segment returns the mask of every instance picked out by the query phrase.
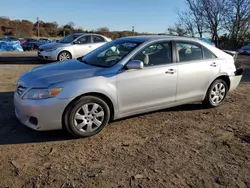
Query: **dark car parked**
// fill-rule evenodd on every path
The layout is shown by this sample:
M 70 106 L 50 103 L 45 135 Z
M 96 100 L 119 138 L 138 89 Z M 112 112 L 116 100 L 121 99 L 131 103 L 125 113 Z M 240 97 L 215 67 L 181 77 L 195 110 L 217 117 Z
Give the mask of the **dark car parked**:
M 22 46 L 24 51 L 30 51 L 37 50 L 39 46 L 39 43 L 37 42 L 27 42 L 22 45 L 24 46 Z

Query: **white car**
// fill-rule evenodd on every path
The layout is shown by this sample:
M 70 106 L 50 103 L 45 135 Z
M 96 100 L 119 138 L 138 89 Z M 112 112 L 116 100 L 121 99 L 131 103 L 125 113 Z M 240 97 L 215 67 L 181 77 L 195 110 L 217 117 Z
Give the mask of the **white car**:
M 96 34 L 80 33 L 75 33 L 64 38 L 55 43 L 51 43 L 45 44 L 40 46 L 38 50 L 38 56 L 39 58 L 44 60 L 61 61 L 69 59 L 77 58 L 85 55 L 91 51 L 101 46 L 106 43 L 111 41 L 111 39 L 101 35 Z

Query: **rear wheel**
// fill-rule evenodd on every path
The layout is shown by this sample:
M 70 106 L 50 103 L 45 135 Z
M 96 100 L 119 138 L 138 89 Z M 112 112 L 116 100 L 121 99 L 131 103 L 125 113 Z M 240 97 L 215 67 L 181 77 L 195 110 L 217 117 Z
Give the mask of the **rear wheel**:
M 70 53 L 66 51 L 63 51 L 59 53 L 58 57 L 58 61 L 62 61 L 70 59 L 72 59 L 72 57 Z
M 220 105 L 224 100 L 228 91 L 228 87 L 225 81 L 221 79 L 217 79 L 212 83 L 207 92 L 205 100 L 204 99 L 203 104 L 207 106 L 208 107 L 216 107 Z
M 73 103 L 66 111 L 65 116 L 65 126 L 66 130 L 74 136 L 79 137 L 85 137 L 92 136 L 100 132 L 108 123 L 110 116 L 110 111 L 109 107 L 105 101 L 97 97 L 93 96 L 86 96 L 82 97 Z

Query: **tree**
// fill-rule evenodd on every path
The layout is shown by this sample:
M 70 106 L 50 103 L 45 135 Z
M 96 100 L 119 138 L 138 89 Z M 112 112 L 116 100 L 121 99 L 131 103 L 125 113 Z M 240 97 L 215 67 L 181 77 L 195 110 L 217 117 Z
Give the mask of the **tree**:
M 185 25 L 186 29 L 189 33 L 189 34 L 193 36 L 197 33 L 201 39 L 203 37 L 204 29 L 204 15 L 201 0 L 186 0 L 188 10 L 182 12 L 178 12 L 179 19 L 182 24 Z
M 169 35 L 183 36 L 187 35 L 188 31 L 187 33 L 187 30 L 184 29 L 181 24 L 175 24 L 175 26 L 173 27 L 168 28 L 168 31 Z
M 58 28 L 58 24 L 55 22 L 45 22 L 43 25 L 43 26 L 48 34 L 49 34 L 49 36 L 53 37 L 57 36 L 59 29 Z
M 231 48 L 235 49 L 236 48 L 240 47 L 247 39 L 247 37 L 250 31 L 250 0 L 229 0 L 229 3 L 227 4 L 227 8 L 225 20 L 225 24 L 224 24 L 226 28 L 229 32 L 229 36 L 231 41 Z
M 99 28 L 95 31 L 100 32 L 109 32 L 109 31 L 108 27 L 102 27 L 100 28 Z
M 195 36 L 195 25 L 193 20 L 190 16 L 189 18 L 189 13 L 187 12 L 181 12 L 181 13 L 179 12 L 178 14 L 180 22 L 181 23 L 185 26 L 185 28 L 189 34 L 193 37 Z M 202 37 L 202 34 L 201 35 Z
M 219 34 L 219 30 L 220 31 L 223 29 L 224 25 L 223 25 L 227 7 L 226 5 L 227 1 L 221 0 L 200 0 L 202 5 L 202 9 L 204 14 L 204 19 L 206 27 L 210 32 L 212 36 L 212 41 L 215 42 L 216 45 L 218 45 Z

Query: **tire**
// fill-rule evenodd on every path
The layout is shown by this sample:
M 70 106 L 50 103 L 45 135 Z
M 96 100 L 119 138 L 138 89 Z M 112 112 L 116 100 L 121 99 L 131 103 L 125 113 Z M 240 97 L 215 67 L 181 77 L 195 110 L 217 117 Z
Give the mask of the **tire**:
M 222 104 L 226 96 L 228 91 L 228 87 L 225 81 L 221 79 L 216 79 L 210 86 L 206 94 L 206 96 L 203 102 L 203 103 L 206 107 L 210 107 L 211 108 L 216 107 Z
M 58 56 L 57 60 L 60 61 L 69 60 L 67 59 L 72 59 L 72 56 L 70 52 L 66 51 L 63 51 L 59 53 Z
M 110 117 L 110 111 L 109 107 L 105 101 L 100 98 L 93 96 L 83 96 L 67 108 L 66 111 L 64 119 L 64 129 L 65 129 L 71 134 L 75 137 L 81 138 L 82 137 L 87 137 L 92 136 L 98 133 L 108 124 Z

